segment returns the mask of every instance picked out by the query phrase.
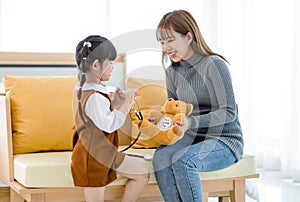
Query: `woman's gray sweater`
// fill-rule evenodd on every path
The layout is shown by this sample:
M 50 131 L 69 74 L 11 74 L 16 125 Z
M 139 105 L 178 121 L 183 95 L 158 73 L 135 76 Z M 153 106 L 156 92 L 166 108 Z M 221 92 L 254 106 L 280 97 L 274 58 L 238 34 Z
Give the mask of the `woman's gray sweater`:
M 192 114 L 188 117 L 189 127 L 185 134 L 195 137 L 194 143 L 210 138 L 214 138 L 219 140 L 226 144 L 232 151 L 235 155 L 237 159 L 240 159 L 243 153 L 243 139 L 242 130 L 239 122 L 238 113 L 238 108 L 236 103 L 230 74 L 227 63 L 220 56 L 206 56 L 195 54 L 194 56 L 187 60 L 176 63 L 170 66 L 167 70 L 167 77 L 166 81 L 168 93 L 168 97 L 187 102 L 193 104 L 194 108 Z

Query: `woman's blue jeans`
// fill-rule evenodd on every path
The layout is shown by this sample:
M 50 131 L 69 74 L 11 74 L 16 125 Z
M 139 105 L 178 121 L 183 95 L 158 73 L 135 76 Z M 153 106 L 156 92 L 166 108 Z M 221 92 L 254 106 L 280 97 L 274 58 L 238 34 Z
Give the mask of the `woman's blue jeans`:
M 153 162 L 154 172 L 161 192 L 165 201 L 166 202 L 175 202 L 179 201 L 188 202 L 202 202 L 202 191 L 200 179 L 198 172 L 212 171 L 225 168 L 234 163 L 237 159 L 228 147 L 223 143 L 215 139 L 209 139 L 192 145 L 193 138 L 185 134 L 184 137 L 173 145 L 158 147 L 154 155 Z

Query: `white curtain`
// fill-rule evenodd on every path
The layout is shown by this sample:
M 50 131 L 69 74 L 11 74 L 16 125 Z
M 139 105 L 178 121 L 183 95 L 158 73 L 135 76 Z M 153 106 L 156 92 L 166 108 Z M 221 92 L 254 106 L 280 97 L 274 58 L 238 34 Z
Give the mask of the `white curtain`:
M 300 108 L 298 104 L 300 101 L 300 72 L 299 68 L 300 62 L 300 4 L 298 0 L 251 0 L 247 1 L 219 0 L 215 5 L 218 10 L 217 15 L 218 15 L 215 29 L 217 32 L 217 44 L 216 48 L 227 57 L 232 64 L 232 72 L 236 94 L 239 105 L 242 126 L 244 131 L 245 141 L 245 152 L 256 155 L 257 166 L 267 170 L 280 170 L 283 177 L 292 178 L 294 182 L 300 182 L 300 129 L 299 125 L 300 121 Z

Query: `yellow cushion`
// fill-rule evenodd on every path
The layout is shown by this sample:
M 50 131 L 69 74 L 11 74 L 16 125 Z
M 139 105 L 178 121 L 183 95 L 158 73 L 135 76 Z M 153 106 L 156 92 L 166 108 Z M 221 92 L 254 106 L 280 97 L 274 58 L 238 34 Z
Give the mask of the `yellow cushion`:
M 167 98 L 167 93 L 165 84 L 165 80 L 156 80 L 136 78 L 127 78 L 126 87 L 129 88 L 137 89 L 137 93 L 136 97 L 139 107 L 144 119 L 147 119 L 149 116 L 149 111 L 154 107 L 158 105 L 161 106 L 163 105 Z M 160 145 L 160 144 L 153 140 L 148 138 L 142 134 L 137 143 L 132 147 L 137 148 L 154 148 Z M 132 131 L 132 137 L 135 138 L 138 133 L 138 129 L 137 125 L 139 121 L 131 109 L 130 115 L 133 122 Z M 138 108 L 135 103 L 134 106 L 137 110 Z
M 72 113 L 72 94 L 76 80 L 76 76 L 70 77 L 38 77 L 40 76 L 28 77 L 6 76 L 5 75 L 4 80 L 5 92 L 10 91 L 11 108 L 12 118 L 13 144 L 13 149 L 15 154 L 41 151 L 64 150 L 72 150 L 72 138 L 74 130 L 73 128 L 74 124 Z

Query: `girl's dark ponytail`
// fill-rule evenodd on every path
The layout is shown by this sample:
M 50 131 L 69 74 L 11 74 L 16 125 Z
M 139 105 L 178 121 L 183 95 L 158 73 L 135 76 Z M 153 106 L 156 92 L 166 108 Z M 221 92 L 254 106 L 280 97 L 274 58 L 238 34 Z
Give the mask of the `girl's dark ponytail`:
M 86 76 L 85 72 L 82 72 L 81 75 L 81 77 L 79 81 L 80 85 L 79 89 L 77 93 L 78 105 L 78 110 L 80 117 L 82 120 L 85 126 L 88 127 L 88 125 L 85 119 L 84 120 L 83 112 L 82 108 L 83 110 L 83 108 L 81 104 L 82 91 L 82 87 L 86 80 Z
M 83 57 L 77 58 L 76 56 L 76 61 L 78 58 L 78 62 L 76 62 L 80 64 L 78 65 L 79 69 L 79 73 L 78 77 L 79 83 L 79 89 L 77 93 L 78 107 L 78 111 L 81 119 L 86 127 L 89 127 L 83 115 L 83 108 L 81 102 L 82 92 L 82 88 L 84 84 L 86 81 L 86 72 L 88 68 L 89 64 L 87 60 L 88 60 L 88 56 L 90 52 L 91 52 L 89 48 L 91 48 L 91 42 L 86 41 L 82 43 L 79 44 L 82 44 L 82 50 L 80 55 Z

